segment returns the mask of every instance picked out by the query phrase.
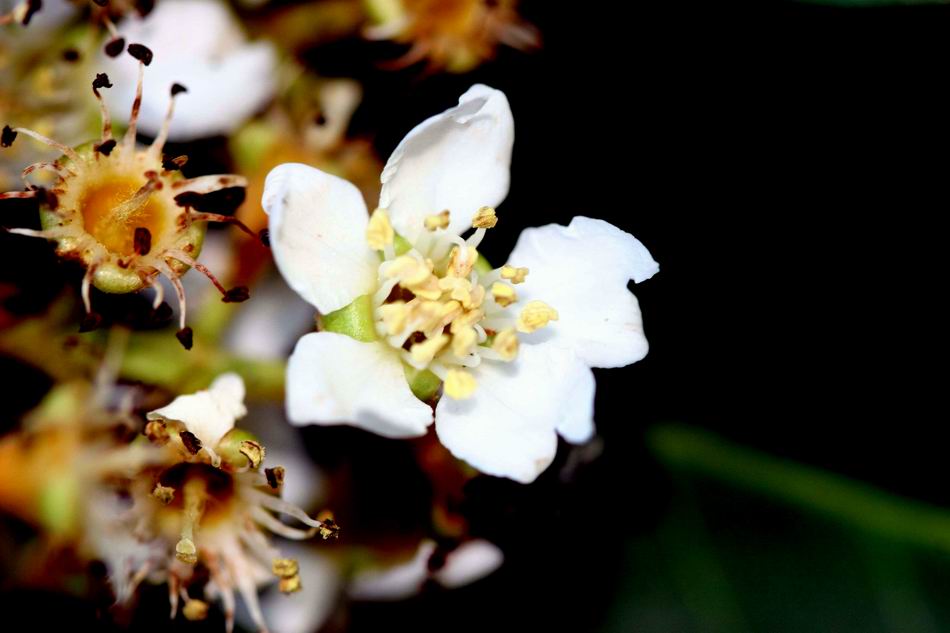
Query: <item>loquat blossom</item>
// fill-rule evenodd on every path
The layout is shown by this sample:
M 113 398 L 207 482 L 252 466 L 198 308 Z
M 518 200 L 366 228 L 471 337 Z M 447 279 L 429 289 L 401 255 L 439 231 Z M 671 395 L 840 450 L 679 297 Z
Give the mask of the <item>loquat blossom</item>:
M 540 36 L 535 28 L 521 19 L 517 11 L 517 0 L 366 0 L 365 4 L 373 24 L 364 31 L 369 39 L 391 40 L 411 47 L 395 64 L 400 67 L 426 60 L 433 67 L 457 73 L 466 72 L 494 57 L 498 45 L 503 44 L 522 50 L 537 48 L 540 43 Z
M 423 436 L 434 420 L 437 436 L 452 454 L 484 472 L 530 483 L 552 462 L 559 436 L 579 444 L 593 435 L 594 367 L 620 367 L 640 360 L 647 352 L 638 303 L 626 284 L 650 278 L 659 268 L 645 247 L 629 234 L 597 218 L 575 217 L 569 226 L 549 225 L 524 231 L 506 265 L 493 269 L 476 251 L 486 234 L 499 221 L 494 208 L 506 197 L 515 125 L 504 93 L 478 84 L 461 96 L 458 105 L 419 124 L 397 147 L 381 174 L 382 192 L 378 207 L 370 217 L 358 190 L 348 182 L 305 165 L 285 164 L 270 172 L 262 203 L 270 218 L 270 240 L 277 266 L 289 285 L 320 312 L 322 330 L 299 339 L 287 368 L 287 414 L 294 424 L 352 424 L 390 438 Z
M 141 44 L 131 43 L 127 52 L 138 61 L 138 75 L 128 127 L 123 137 L 114 138 L 110 112 L 100 92 L 114 86 L 107 74 L 99 73 L 92 82 L 92 90 L 100 104 L 102 126 L 101 139 L 71 148 L 29 128 L 4 126 L 0 146 L 11 147 L 19 135 L 28 136 L 62 153 L 59 159 L 31 164 L 21 172 L 27 188 L 0 194 L 0 199 L 34 199 L 39 203 L 42 231 L 22 228 L 7 229 L 12 233 L 55 240 L 59 257 L 79 260 L 86 267 L 81 292 L 87 315 L 86 330 L 96 326 L 97 319 L 91 304 L 91 286 L 107 293 L 125 294 L 149 287 L 155 288 L 154 307 L 160 307 L 164 294 L 158 277 L 166 276 L 177 292 L 180 308 L 179 341 L 190 350 L 193 336 L 186 324 L 185 293 L 179 278 L 192 266 L 207 276 L 222 294 L 225 302 L 241 302 L 249 296 L 246 287 L 225 289 L 205 266 L 197 262 L 208 221 L 231 222 L 248 229 L 231 217 L 199 211 L 205 195 L 229 188 L 244 188 L 247 180 L 236 175 L 212 175 L 186 179 L 181 172 L 187 156 L 167 158 L 163 153 L 178 96 L 188 91 L 185 86 L 174 84 L 161 129 L 151 145 L 143 149 L 136 145 L 137 125 L 142 101 L 144 69 L 152 62 L 153 52 Z M 31 183 L 31 174 L 43 171 L 53 175 L 53 182 L 42 186 Z
M 118 25 L 117 36 L 144 44 L 156 54 L 151 71 L 152 80 L 162 89 L 143 96 L 138 125 L 143 133 L 153 136 L 160 134 L 164 124 L 165 103 L 161 97 L 177 83 L 189 86 L 189 99 L 178 106 L 176 116 L 166 133 L 169 139 L 177 142 L 230 134 L 254 115 L 274 96 L 277 80 L 277 56 L 275 48 L 269 42 L 248 42 L 238 21 L 226 4 L 217 0 L 163 0 L 145 17 L 130 16 Z M 135 99 L 133 70 L 119 61 L 110 59 L 108 50 L 101 60 L 106 72 L 116 79 L 116 88 L 106 96 L 111 108 L 126 108 Z
M 130 506 L 99 512 L 106 519 L 92 520 L 96 525 L 91 540 L 93 550 L 106 561 L 119 599 L 130 597 L 137 584 L 147 579 L 167 583 L 173 618 L 180 604 L 187 620 L 203 619 L 209 610 L 208 600 L 221 599 L 229 632 L 233 629 L 236 590 L 242 597 L 254 624 L 262 631 L 267 630 L 257 597 L 258 584 L 276 581 L 282 593 L 294 593 L 304 586 L 297 560 L 285 557 L 269 542 L 268 532 L 299 541 L 320 534 L 324 539 L 337 536 L 338 528 L 331 518 L 313 519 L 297 506 L 280 498 L 285 472 L 282 467 L 264 468 L 265 448 L 250 433 L 235 428 L 235 420 L 245 415 L 243 381 L 237 374 L 223 374 L 206 390 L 178 397 L 168 405 L 149 413 L 144 435 L 164 456 L 158 464 L 127 475 Z M 202 577 L 199 567 L 211 577 L 201 597 L 191 596 L 188 585 Z M 305 528 L 290 527 L 279 520 L 274 514 L 286 514 L 303 524 Z

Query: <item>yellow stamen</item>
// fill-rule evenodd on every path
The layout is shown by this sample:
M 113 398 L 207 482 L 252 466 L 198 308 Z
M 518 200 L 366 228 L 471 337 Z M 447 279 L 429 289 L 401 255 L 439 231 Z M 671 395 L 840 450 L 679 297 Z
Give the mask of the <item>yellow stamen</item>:
M 439 229 L 445 229 L 449 226 L 450 218 L 450 214 L 448 210 L 444 210 L 438 214 L 427 216 L 424 221 L 425 228 L 430 232 Z
M 442 312 L 442 304 L 436 301 L 424 301 L 414 300 L 409 304 L 410 310 L 410 315 L 409 320 L 412 331 L 428 331 L 437 325 L 440 321 Z
M 431 269 L 424 264 L 413 257 L 408 255 L 402 255 L 389 262 L 384 268 L 383 272 L 386 277 L 398 279 L 401 285 L 408 287 L 426 282 L 431 275 Z
M 295 559 L 285 558 L 275 558 L 272 562 L 272 572 L 280 578 L 287 578 L 295 576 L 299 573 L 299 564 Z
M 530 333 L 546 326 L 549 322 L 558 320 L 558 315 L 557 311 L 541 301 L 531 301 L 523 309 L 517 320 L 516 326 L 518 331 L 524 333 Z
M 429 274 L 421 283 L 406 285 L 407 288 L 417 296 L 432 301 L 438 300 L 442 296 L 442 291 L 440 287 L 438 278 L 434 275 Z
M 414 344 L 410 349 L 410 353 L 414 361 L 420 364 L 427 364 L 432 361 L 434 357 L 449 341 L 449 336 L 445 334 L 442 334 L 428 339 L 423 342 Z
M 525 267 L 514 267 L 510 265 L 504 265 L 501 269 L 501 276 L 502 278 L 510 281 L 515 284 L 519 284 L 524 282 L 526 277 L 529 272 L 529 269 Z
M 170 504 L 173 500 L 175 491 L 173 487 L 170 487 L 157 483 L 152 492 L 152 496 L 153 496 L 165 505 Z
M 389 304 L 384 304 L 380 306 L 380 313 L 385 328 L 388 335 L 396 335 L 401 333 L 405 328 L 409 317 L 410 311 L 405 302 L 400 301 Z
M 504 361 L 511 361 L 516 358 L 519 348 L 519 340 L 514 329 L 510 329 L 502 330 L 497 334 L 492 345 L 492 350 L 499 354 Z
M 444 385 L 444 393 L 454 399 L 466 399 L 472 396 L 477 386 L 475 379 L 469 372 L 459 369 L 450 369 L 447 373 Z
M 484 311 L 477 309 L 472 309 L 455 318 L 451 324 L 450 329 L 451 333 L 455 334 L 462 329 L 472 326 L 479 322 L 484 315 Z
M 384 250 L 386 246 L 392 244 L 394 240 L 394 231 L 385 210 L 380 208 L 375 210 L 371 216 L 366 231 L 366 239 L 369 246 L 372 250 Z
M 206 619 L 209 610 L 209 606 L 205 601 L 194 599 L 190 599 L 186 601 L 182 612 L 185 618 L 190 621 L 200 621 Z
M 456 332 L 452 338 L 452 349 L 454 354 L 459 358 L 463 358 L 469 355 L 477 341 L 478 336 L 476 331 L 471 327 L 463 328 Z
M 517 301 L 517 296 L 513 288 L 507 284 L 495 281 L 490 289 L 496 303 L 502 307 L 506 307 Z
M 256 470 L 264 460 L 265 456 L 265 448 L 257 442 L 246 440 L 241 442 L 238 451 L 247 458 L 250 464 L 251 468 Z
M 456 277 L 468 277 L 471 272 L 478 257 L 476 249 L 467 245 L 463 251 L 457 246 L 452 249 L 448 265 L 447 274 Z
M 472 220 L 472 226 L 475 228 L 482 228 L 486 229 L 495 227 L 498 222 L 495 209 L 487 206 L 483 206 L 476 213 Z

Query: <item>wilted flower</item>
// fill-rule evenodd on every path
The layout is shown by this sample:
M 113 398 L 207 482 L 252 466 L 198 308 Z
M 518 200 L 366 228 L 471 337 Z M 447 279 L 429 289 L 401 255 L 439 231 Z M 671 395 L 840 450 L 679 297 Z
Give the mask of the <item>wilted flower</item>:
M 465 72 L 494 57 L 497 45 L 502 44 L 524 50 L 538 47 L 541 38 L 535 28 L 521 19 L 516 9 L 517 0 L 367 0 L 365 4 L 374 23 L 365 33 L 372 39 L 388 39 L 411 46 L 408 52 L 397 61 L 397 65 L 408 65 L 427 59 L 432 66 L 452 72 Z
M 91 88 L 100 101 L 102 116 L 101 140 L 71 148 L 28 128 L 4 126 L 0 146 L 10 147 L 21 133 L 62 152 L 63 156 L 55 161 L 35 163 L 22 170 L 27 189 L 0 194 L 0 199 L 33 198 L 39 202 L 42 230 L 8 229 L 13 233 L 55 240 L 60 257 L 78 259 L 87 267 L 81 291 L 87 314 L 86 329 L 96 326 L 90 295 L 92 285 L 106 293 L 130 293 L 151 285 L 156 291 L 154 306 L 159 307 L 164 297 L 159 278 L 163 274 L 177 290 L 180 307 L 180 330 L 177 337 L 187 349 L 192 345 L 191 329 L 187 328 L 184 290 L 179 279 L 191 266 L 204 273 L 221 292 L 227 303 L 246 300 L 247 288 L 225 289 L 197 259 L 208 221 L 237 222 L 231 217 L 198 211 L 206 194 L 233 187 L 244 187 L 247 181 L 235 175 L 216 175 L 185 179 L 180 171 L 188 157 L 182 156 L 168 160 L 162 155 L 177 96 L 188 89 L 175 83 L 162 127 L 151 146 L 143 149 L 136 146 L 137 121 L 142 98 L 144 67 L 152 62 L 153 52 L 139 44 L 130 44 L 127 51 L 138 60 L 138 80 L 128 128 L 122 139 L 114 139 L 109 110 L 101 99 L 100 90 L 113 87 L 107 74 L 97 74 Z M 52 173 L 55 179 L 47 188 L 31 184 L 27 176 L 41 170 Z
M 158 135 L 164 124 L 165 101 L 161 97 L 178 82 L 189 87 L 189 98 L 178 106 L 176 116 L 166 133 L 171 141 L 184 141 L 230 133 L 249 119 L 271 99 L 276 88 L 277 56 L 273 46 L 266 42 L 248 42 L 238 21 L 225 4 L 216 0 L 162 0 L 146 18 L 131 17 L 119 24 L 119 32 L 126 40 L 140 42 L 155 52 L 155 60 L 150 72 L 151 79 L 162 89 L 144 96 L 138 125 L 145 134 Z M 127 65 L 111 61 L 106 55 L 102 60 L 108 73 L 114 77 L 117 88 L 106 97 L 111 108 L 127 107 L 134 100 L 134 73 Z
M 568 227 L 552 225 L 524 231 L 506 265 L 492 269 L 475 250 L 497 220 L 494 208 L 507 195 L 514 124 L 505 94 L 478 84 L 461 96 L 459 105 L 418 125 L 397 147 L 383 172 L 380 205 L 370 218 L 358 190 L 346 181 L 301 164 L 282 165 L 269 175 L 262 203 L 271 220 L 270 238 L 277 265 L 290 286 L 321 312 L 324 331 L 302 337 L 288 363 L 287 416 L 295 423 L 354 424 L 388 437 L 420 437 L 434 420 L 430 403 L 443 390 L 435 410 L 436 431 L 445 447 L 483 472 L 530 482 L 549 465 L 556 451 L 558 433 L 571 442 L 584 442 L 593 434 L 594 367 L 620 367 L 641 359 L 647 351 L 637 299 L 627 289 L 628 282 L 646 280 L 659 269 L 647 250 L 632 236 L 601 220 L 576 216 Z M 470 228 L 476 229 L 467 240 L 459 236 Z
M 266 629 L 257 600 L 257 584 L 276 579 L 282 592 L 295 593 L 303 586 L 296 560 L 282 557 L 266 536 L 268 531 L 290 539 L 305 539 L 319 533 L 323 538 L 336 537 L 338 529 L 331 519 L 313 520 L 303 510 L 279 498 L 284 478 L 283 467 L 264 468 L 265 448 L 250 434 L 235 428 L 235 420 L 245 414 L 243 381 L 234 373 L 218 377 L 208 390 L 176 398 L 171 404 L 149 413 L 144 435 L 164 453 L 162 464 L 131 474 L 129 487 L 133 504 L 117 519 L 104 523 L 98 537 L 93 539 L 100 555 L 107 561 L 120 598 L 129 595 L 137 583 L 149 577 L 168 582 L 173 618 L 182 597 L 184 616 L 189 619 L 203 619 L 208 608 L 204 598 L 221 597 L 229 629 L 233 626 L 235 589 L 241 594 L 257 627 Z M 210 579 L 202 599 L 191 597 L 187 588 L 199 564 L 207 569 Z M 302 522 L 307 529 L 290 527 L 279 521 L 272 513 L 284 513 Z

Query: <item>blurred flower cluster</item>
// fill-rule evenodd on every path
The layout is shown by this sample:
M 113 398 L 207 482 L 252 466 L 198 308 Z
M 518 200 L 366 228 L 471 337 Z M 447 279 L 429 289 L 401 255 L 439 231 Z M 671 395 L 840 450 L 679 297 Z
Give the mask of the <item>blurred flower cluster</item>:
M 490 263 L 479 249 L 485 237 L 516 226 L 517 210 L 501 207 L 509 188 L 516 110 L 503 92 L 476 82 L 444 113 L 429 112 L 383 163 L 367 133 L 350 133 L 363 94 L 360 77 L 320 77 L 310 53 L 341 40 L 368 47 L 380 72 L 465 73 L 493 59 L 501 46 L 529 55 L 542 45 L 539 31 L 520 15 L 515 0 L 318 0 L 270 4 L 265 0 L 92 0 L 4 0 L 0 5 L 0 209 L 5 271 L 0 282 L 0 353 L 24 373 L 10 384 L 30 385 L 31 372 L 42 376 L 38 398 L 6 408 L 0 436 L 0 521 L 18 526 L 0 533 L 19 545 L 0 548 L 0 563 L 18 585 L 90 598 L 106 591 L 112 605 L 102 617 L 121 623 L 133 617 L 145 585 L 164 585 L 172 619 L 202 620 L 219 613 L 227 630 L 315 631 L 344 614 L 349 601 L 401 600 L 435 585 L 449 590 L 491 574 L 504 562 L 503 551 L 470 524 L 463 510 L 467 482 L 482 474 L 530 484 L 553 464 L 560 440 L 581 445 L 594 439 L 594 368 L 617 368 L 636 362 L 648 353 L 637 300 L 627 286 L 655 275 L 659 266 L 639 240 L 607 222 L 589 217 L 523 230 L 508 259 Z M 377 517 L 364 510 L 377 493 L 355 483 L 366 463 L 346 463 L 353 445 L 375 435 L 387 438 L 375 451 L 411 455 L 412 471 L 427 480 L 426 517 Z M 370 477 L 395 478 L 385 457 Z M 314 426 L 357 426 L 347 436 Z

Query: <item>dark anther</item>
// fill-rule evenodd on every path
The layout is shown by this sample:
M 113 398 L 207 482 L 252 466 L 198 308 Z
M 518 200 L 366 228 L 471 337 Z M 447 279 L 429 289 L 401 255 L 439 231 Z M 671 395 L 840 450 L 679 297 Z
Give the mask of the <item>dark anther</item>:
M 110 155 L 113 150 L 116 146 L 117 142 L 115 139 L 110 139 L 101 143 L 94 144 L 93 149 L 97 152 L 102 154 L 106 156 Z
M 98 6 L 102 7 L 106 7 L 108 4 L 108 0 L 93 0 Z
M 193 345 L 193 332 L 191 327 L 185 327 L 180 330 L 176 333 L 176 337 L 184 348 L 184 349 L 188 350 L 192 349 Z
M 259 232 L 259 238 L 262 244 L 266 247 L 270 248 L 270 234 L 269 229 L 265 228 Z
M 133 43 L 128 45 L 127 49 L 130 55 L 141 62 L 146 66 L 150 65 L 153 58 L 153 54 L 151 50 L 142 44 Z
M 245 187 L 234 186 L 203 194 L 187 191 L 175 196 L 175 201 L 178 206 L 193 209 L 197 211 L 230 215 L 244 202 L 246 195 Z
M 179 170 L 188 162 L 188 156 L 183 155 L 173 158 L 165 158 L 162 163 L 164 171 L 174 171 Z
M 16 138 L 18 133 L 9 126 L 5 125 L 0 136 L 0 146 L 5 147 L 10 147 Z
M 324 126 L 327 122 L 326 116 L 321 112 L 314 117 L 314 123 L 319 126 Z
M 154 0 L 134 0 L 133 3 L 134 7 L 141 17 L 146 17 L 154 8 L 155 3 Z
M 95 312 L 89 312 L 84 317 L 79 328 L 79 332 L 82 333 L 93 331 L 101 327 L 103 320 L 102 316 Z
M 202 446 L 201 441 L 192 433 L 188 431 L 182 431 L 179 435 L 185 448 L 193 455 L 195 455 L 201 450 Z
M 110 80 L 107 74 L 103 73 L 98 73 L 92 83 L 93 90 L 96 91 L 102 88 L 109 88 L 114 87 Z
M 79 51 L 73 48 L 69 48 L 64 50 L 62 54 L 63 60 L 71 63 L 80 60 L 80 55 Z
M 265 468 L 264 473 L 269 486 L 274 490 L 278 490 L 282 485 L 284 480 L 285 474 L 284 468 L 278 466 L 274 468 Z
M 152 243 L 151 233 L 147 228 L 141 227 L 136 227 L 134 233 L 134 240 L 133 244 L 135 253 L 140 256 L 146 255 L 150 252 Z
M 181 93 L 188 91 L 186 87 L 182 85 L 177 83 L 173 83 L 171 87 L 171 95 L 174 96 Z
M 37 186 L 33 186 L 32 189 L 35 193 L 35 198 L 41 206 L 45 207 L 51 210 L 54 210 L 58 208 L 58 198 L 55 193 L 42 187 Z
M 230 289 L 224 294 L 222 301 L 225 303 L 240 303 L 246 301 L 249 297 L 249 289 L 245 286 L 237 286 Z
M 42 0 L 28 0 L 27 5 L 27 10 L 23 18 L 22 23 L 24 26 L 28 25 L 32 18 L 35 13 L 39 11 L 42 7 Z
M 114 58 L 119 56 L 125 48 L 125 41 L 123 37 L 118 37 L 111 40 L 105 45 L 104 50 L 108 56 Z

